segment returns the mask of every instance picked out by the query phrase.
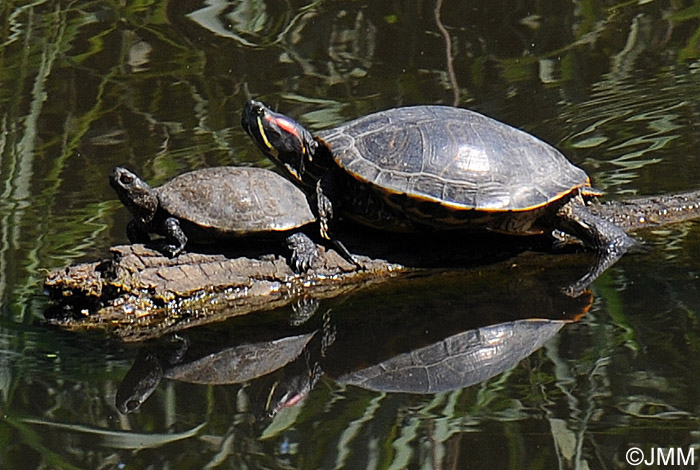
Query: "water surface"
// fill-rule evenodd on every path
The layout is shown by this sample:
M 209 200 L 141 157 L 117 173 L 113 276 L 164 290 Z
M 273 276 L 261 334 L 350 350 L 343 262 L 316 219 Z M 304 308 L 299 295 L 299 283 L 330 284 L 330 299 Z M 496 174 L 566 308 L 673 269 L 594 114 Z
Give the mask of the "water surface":
M 136 412 L 122 415 L 115 406 L 118 388 L 141 351 L 99 333 L 68 333 L 42 324 L 46 300 L 41 287 L 46 270 L 105 256 L 110 245 L 125 242 L 127 215 L 108 186 L 107 175 L 113 166 L 126 165 L 155 185 L 187 170 L 221 164 L 268 166 L 238 124 L 245 99 L 256 97 L 317 130 L 381 109 L 410 104 L 455 104 L 476 110 L 532 133 L 561 149 L 610 199 L 699 189 L 700 6 L 691 2 L 463 2 L 452 0 L 382 2 L 221 0 L 157 2 L 5 0 L 0 7 L 0 235 L 0 463 L 3 468 L 494 468 L 629 468 L 624 455 L 629 448 L 698 447 L 700 232 L 692 222 L 637 234 L 642 243 L 593 284 L 591 305 L 559 305 L 555 280 L 567 269 L 551 257 L 551 271 L 527 267 L 529 258 L 515 258 L 446 278 L 414 279 L 355 293 L 322 305 L 318 316 L 294 334 L 313 334 L 315 346 L 332 325 L 337 335 L 329 347 L 299 354 L 304 366 L 321 366 L 303 400 L 270 417 L 256 409 L 273 386 L 295 375 L 286 368 L 240 384 L 202 385 L 164 378 Z M 427 393 L 381 391 L 349 381 L 346 372 L 488 326 L 535 316 L 547 317 L 553 304 L 567 311 L 542 347 L 483 382 Z M 241 341 L 239 324 L 233 321 L 190 334 L 212 348 Z M 267 313 L 258 325 L 245 325 L 249 341 L 274 341 L 266 335 L 285 324 L 287 310 Z

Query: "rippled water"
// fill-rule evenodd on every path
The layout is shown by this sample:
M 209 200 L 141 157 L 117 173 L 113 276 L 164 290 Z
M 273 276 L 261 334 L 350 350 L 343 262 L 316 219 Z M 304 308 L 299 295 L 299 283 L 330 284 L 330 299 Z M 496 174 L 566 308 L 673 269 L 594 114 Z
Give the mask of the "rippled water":
M 190 169 L 223 164 L 267 165 L 239 126 L 244 100 L 255 96 L 317 130 L 375 111 L 401 105 L 455 102 L 526 130 L 558 147 L 613 199 L 699 189 L 700 82 L 699 7 L 691 2 L 470 2 L 242 1 L 120 2 L 112 1 L 8 0 L 0 4 L 0 318 L 0 468 L 628 468 L 627 449 L 698 448 L 700 232 L 694 222 L 636 234 L 641 244 L 593 284 L 592 296 L 582 303 L 566 304 L 557 294 L 563 279 L 571 275 L 570 258 L 530 253 L 461 272 L 403 280 L 359 291 L 322 303 L 319 314 L 297 331 L 286 324 L 290 309 L 270 312 L 255 320 L 233 320 L 189 332 L 187 355 L 178 358 L 177 339 L 163 345 L 130 346 L 99 332 L 67 332 L 44 325 L 43 279 L 47 270 L 105 256 L 110 245 L 125 242 L 126 214 L 106 182 L 112 166 L 125 164 L 156 185 Z M 505 350 L 523 353 L 487 376 L 426 394 L 383 392 L 348 377 L 378 363 L 390 367 L 407 356 L 429 355 L 447 362 L 459 346 L 516 337 L 524 344 L 521 321 L 534 315 L 548 320 L 530 349 L 510 345 Z M 243 358 L 242 345 L 270 346 L 301 334 L 312 336 L 280 370 L 256 370 L 257 380 L 241 374 L 223 386 L 178 381 L 173 368 L 228 349 Z M 132 366 L 145 356 L 168 362 L 162 379 L 133 414 L 118 411 L 118 391 Z M 271 418 L 268 411 L 284 388 L 302 393 L 279 402 L 288 404 Z M 477 359 L 467 355 L 449 367 L 449 378 Z

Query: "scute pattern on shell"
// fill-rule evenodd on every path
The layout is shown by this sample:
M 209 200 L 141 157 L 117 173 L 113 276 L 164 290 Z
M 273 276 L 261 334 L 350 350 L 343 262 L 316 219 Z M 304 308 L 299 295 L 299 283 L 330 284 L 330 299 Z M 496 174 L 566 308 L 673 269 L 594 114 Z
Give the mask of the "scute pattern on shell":
M 338 164 L 357 179 L 370 183 L 385 191 L 434 201 L 456 209 L 472 209 L 492 211 L 511 211 L 528 210 L 543 206 L 569 193 L 579 187 L 590 186 L 589 178 L 584 171 L 570 163 L 558 150 L 529 134 L 500 122 L 469 110 L 444 106 L 418 106 L 392 109 L 363 117 L 318 134 L 329 146 Z
M 281 231 L 290 230 L 313 222 L 315 218 L 302 191 L 280 175 L 264 169 L 244 167 L 213 167 L 186 173 L 175 178 L 156 189 L 161 206 L 164 210 L 178 218 L 206 227 L 212 227 L 225 232 L 245 234 L 250 232 L 265 231 Z

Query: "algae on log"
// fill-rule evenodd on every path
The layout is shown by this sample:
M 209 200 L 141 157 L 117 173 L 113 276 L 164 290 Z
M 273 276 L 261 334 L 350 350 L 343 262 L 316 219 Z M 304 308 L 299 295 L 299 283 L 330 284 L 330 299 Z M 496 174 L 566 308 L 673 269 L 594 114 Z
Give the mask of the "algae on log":
M 366 285 L 425 268 L 453 267 L 489 263 L 532 249 L 531 237 L 504 237 L 494 234 L 482 235 L 479 240 L 468 244 L 462 239 L 436 233 L 427 235 L 420 243 L 390 234 L 374 233 L 372 237 L 362 232 L 354 235 L 356 244 L 363 247 L 366 256 L 356 256 L 365 269 L 359 270 L 335 252 L 319 247 L 321 255 L 308 272 L 303 274 L 294 273 L 283 257 L 270 255 L 258 259 L 214 254 L 188 252 L 172 259 L 140 244 L 111 247 L 110 259 L 71 266 L 51 272 L 44 281 L 54 306 L 47 311 L 47 320 L 62 327 L 79 329 L 96 328 L 107 329 L 130 341 L 154 337 L 197 325 L 258 311 L 334 297 Z M 657 227 L 700 217 L 700 191 L 676 195 L 644 197 L 589 205 L 592 212 L 617 224 L 627 231 Z M 536 250 L 550 243 L 546 240 Z

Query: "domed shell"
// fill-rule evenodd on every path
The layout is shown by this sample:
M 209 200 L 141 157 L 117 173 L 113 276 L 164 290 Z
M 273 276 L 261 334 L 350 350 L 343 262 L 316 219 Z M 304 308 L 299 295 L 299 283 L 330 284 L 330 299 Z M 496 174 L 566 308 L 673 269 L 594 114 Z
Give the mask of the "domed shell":
M 544 206 L 568 194 L 577 188 L 591 186 L 586 172 L 572 164 L 555 148 L 524 132 L 478 113 L 461 108 L 442 106 L 416 106 L 392 109 L 363 117 L 318 134 L 329 146 L 337 163 L 358 180 L 370 183 L 385 191 L 436 202 L 454 209 L 474 209 L 488 211 L 522 211 Z
M 259 168 L 241 167 L 214 167 L 194 171 L 180 175 L 156 189 L 161 208 L 176 217 L 203 227 L 209 227 L 225 232 L 244 235 L 252 232 L 267 231 L 287 231 L 311 223 L 316 219 L 309 207 L 305 194 L 285 178 L 271 171 Z

